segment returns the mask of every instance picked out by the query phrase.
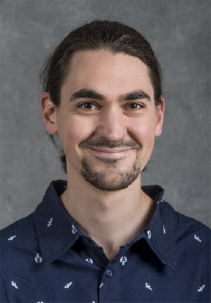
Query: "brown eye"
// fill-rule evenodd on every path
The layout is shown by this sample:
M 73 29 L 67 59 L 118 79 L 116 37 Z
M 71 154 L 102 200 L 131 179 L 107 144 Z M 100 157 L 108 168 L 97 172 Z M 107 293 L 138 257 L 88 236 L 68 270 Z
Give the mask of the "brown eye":
M 94 108 L 94 105 L 91 103 L 85 103 L 83 106 L 84 109 L 90 110 Z
M 85 110 L 93 110 L 97 109 L 97 106 L 95 104 L 88 102 L 80 104 L 79 103 L 78 107 Z
M 128 109 L 133 110 L 137 110 L 143 108 L 143 106 L 139 104 L 135 103 L 131 103 L 127 105 Z

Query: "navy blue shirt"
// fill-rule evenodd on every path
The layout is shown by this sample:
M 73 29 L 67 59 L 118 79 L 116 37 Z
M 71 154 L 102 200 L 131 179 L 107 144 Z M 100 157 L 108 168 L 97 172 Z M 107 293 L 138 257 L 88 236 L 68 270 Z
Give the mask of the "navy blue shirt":
M 11 225 L 0 232 L 0 302 L 25 302 L 29 303 L 72 302 L 122 302 L 210 302 L 210 232 L 209 228 L 195 220 L 175 212 L 171 206 L 162 199 L 163 189 L 158 186 L 146 186 L 142 188 L 146 193 L 154 199 L 156 206 L 155 212 L 147 228 L 135 239 L 121 247 L 116 257 L 110 262 L 106 257 L 102 248 L 90 238 L 83 234 L 69 216 L 59 199 L 66 186 L 66 181 L 56 181 L 51 183 L 42 201 L 31 215 Z

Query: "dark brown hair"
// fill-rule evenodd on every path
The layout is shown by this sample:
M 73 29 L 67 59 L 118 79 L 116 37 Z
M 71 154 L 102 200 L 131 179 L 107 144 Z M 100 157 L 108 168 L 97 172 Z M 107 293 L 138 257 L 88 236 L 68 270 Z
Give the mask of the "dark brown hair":
M 132 28 L 119 22 L 103 20 L 96 20 L 89 23 L 85 24 L 71 31 L 57 47 L 53 53 L 46 60 L 40 73 L 40 79 L 43 87 L 43 91 L 49 92 L 51 100 L 56 106 L 60 106 L 60 96 L 61 88 L 68 74 L 71 70 L 71 58 L 76 51 L 87 50 L 107 49 L 114 53 L 123 53 L 140 58 L 147 66 L 149 71 L 149 75 L 154 89 L 155 104 L 157 105 L 161 102 L 162 88 L 162 75 L 159 63 L 148 41 L 144 37 L 144 36 Z M 66 158 L 63 152 L 62 154 L 61 159 L 65 172 L 66 170 Z

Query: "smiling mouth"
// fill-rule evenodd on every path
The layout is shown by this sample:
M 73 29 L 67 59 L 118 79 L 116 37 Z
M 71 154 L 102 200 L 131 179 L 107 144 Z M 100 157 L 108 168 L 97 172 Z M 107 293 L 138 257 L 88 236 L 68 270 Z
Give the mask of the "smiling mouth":
M 91 151 L 91 153 L 92 153 L 98 157 L 109 158 L 109 157 L 114 158 L 119 158 L 119 159 L 124 157 L 124 155 L 129 151 L 133 149 L 131 148 L 112 148 L 105 148 L 99 147 L 101 148 L 93 147 L 85 147 Z
M 116 148 L 118 149 L 111 148 L 113 149 L 105 148 L 96 148 L 90 147 L 90 149 L 91 149 L 98 152 L 109 153 L 118 153 L 125 152 L 131 149 L 132 148 L 126 148 L 122 149 Z

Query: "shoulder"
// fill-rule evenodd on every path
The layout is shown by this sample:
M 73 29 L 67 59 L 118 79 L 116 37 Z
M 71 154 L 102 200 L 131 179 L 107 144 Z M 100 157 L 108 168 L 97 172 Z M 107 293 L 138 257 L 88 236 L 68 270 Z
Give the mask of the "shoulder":
M 170 204 L 162 199 L 157 202 L 159 204 L 158 207 L 158 211 L 157 209 L 159 215 L 162 219 L 162 222 L 170 227 L 174 234 L 177 242 L 183 241 L 182 242 L 189 240 L 187 239 L 193 239 L 199 242 L 200 242 L 200 238 L 197 237 L 202 236 L 201 243 L 208 243 L 210 242 L 210 238 L 211 232 L 210 228 L 193 218 L 187 216 L 175 210 L 174 209 Z
M 176 220 L 177 239 L 178 243 L 184 239 L 189 239 L 203 243 L 208 245 L 210 242 L 210 238 L 211 232 L 210 228 L 195 219 L 182 214 L 176 211 L 174 211 Z
M 0 260 L 0 264 L 1 272 L 8 272 L 14 265 L 16 266 L 17 260 L 22 260 L 22 256 L 24 252 L 36 252 L 38 248 L 36 236 L 32 215 L 30 215 L 12 224 L 5 228 L 0 231 L 0 253 L 1 257 Z
M 195 275 L 199 275 L 201 272 L 201 276 L 204 276 L 205 280 L 210 280 L 210 267 L 211 241 L 211 232 L 209 227 L 198 221 L 193 218 L 184 215 L 178 212 L 174 211 L 175 217 L 176 226 L 175 231 L 175 240 L 176 248 L 175 252 L 178 266 L 185 271 L 189 270 Z
M 183 268 L 186 265 L 192 267 L 198 264 L 198 268 L 207 267 L 210 261 L 210 245 L 211 233 L 210 228 L 195 219 L 182 214 L 174 210 L 172 206 L 167 202 L 161 200 L 158 207 L 158 215 L 161 219 L 161 223 L 165 228 L 165 238 L 168 242 L 170 246 L 174 248 L 174 254 L 177 260 L 176 264 L 180 263 Z
M 34 234 L 34 226 L 32 218 L 32 215 L 30 215 L 17 221 L 5 228 L 0 231 L 0 243 L 3 244 L 12 244 L 16 243 L 16 245 L 23 245 L 27 240 L 27 243 L 29 239 L 31 239 Z

